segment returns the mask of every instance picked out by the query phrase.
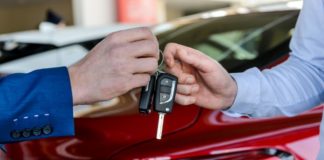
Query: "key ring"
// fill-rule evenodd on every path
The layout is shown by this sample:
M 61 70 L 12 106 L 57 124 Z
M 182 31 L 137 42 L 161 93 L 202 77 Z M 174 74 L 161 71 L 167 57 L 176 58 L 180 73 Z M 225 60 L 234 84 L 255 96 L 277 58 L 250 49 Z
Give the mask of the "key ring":
M 159 54 L 160 54 L 162 58 L 159 64 L 158 65 L 157 72 L 164 73 L 161 69 L 163 65 L 164 61 L 164 56 L 163 52 L 159 49 Z

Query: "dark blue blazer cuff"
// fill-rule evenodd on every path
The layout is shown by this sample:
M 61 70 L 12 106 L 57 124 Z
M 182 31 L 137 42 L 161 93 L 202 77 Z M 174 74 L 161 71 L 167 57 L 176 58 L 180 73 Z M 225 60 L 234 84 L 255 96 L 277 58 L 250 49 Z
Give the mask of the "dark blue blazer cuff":
M 6 143 L 51 137 L 64 136 L 69 136 L 74 135 L 73 103 L 70 81 L 68 71 L 66 67 L 59 67 L 61 68 L 56 68 L 37 70 L 27 74 L 13 74 L 1 79 L 0 80 L 0 143 Z

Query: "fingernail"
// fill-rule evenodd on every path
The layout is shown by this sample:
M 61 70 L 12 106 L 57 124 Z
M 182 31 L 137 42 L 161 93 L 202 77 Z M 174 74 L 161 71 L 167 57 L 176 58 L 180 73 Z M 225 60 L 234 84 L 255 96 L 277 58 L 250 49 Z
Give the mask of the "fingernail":
M 195 103 L 196 102 L 196 98 L 194 97 L 193 96 L 190 100 L 191 103 Z
M 188 77 L 190 78 L 187 78 L 186 82 L 189 83 L 194 83 L 194 78 L 192 77 Z

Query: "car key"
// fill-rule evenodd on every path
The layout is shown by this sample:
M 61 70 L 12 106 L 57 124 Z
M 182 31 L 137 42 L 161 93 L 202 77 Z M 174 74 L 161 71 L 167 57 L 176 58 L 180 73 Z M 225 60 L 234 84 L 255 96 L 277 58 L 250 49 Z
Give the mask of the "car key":
M 140 113 L 149 114 L 151 111 L 151 104 L 153 93 L 154 93 L 155 81 L 156 80 L 155 75 L 152 75 L 149 82 L 146 87 L 142 87 L 140 99 L 139 104 L 139 111 Z
M 176 91 L 178 81 L 177 77 L 167 73 L 159 73 L 156 82 L 155 88 L 154 105 L 154 109 L 159 115 L 157 131 L 156 137 L 157 139 L 161 139 L 162 138 L 163 126 L 164 118 L 165 114 L 172 112 Z

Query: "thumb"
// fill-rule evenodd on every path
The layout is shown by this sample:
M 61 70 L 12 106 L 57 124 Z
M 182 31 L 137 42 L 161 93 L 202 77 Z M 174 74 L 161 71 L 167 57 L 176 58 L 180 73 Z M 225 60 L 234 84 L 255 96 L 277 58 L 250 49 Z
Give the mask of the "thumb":
M 189 64 L 190 65 L 200 71 L 205 73 L 210 72 L 210 67 L 207 67 L 210 65 L 207 65 L 209 62 L 211 60 L 202 53 L 201 52 L 191 48 L 177 44 L 173 43 L 171 43 L 167 45 L 164 51 L 165 60 L 168 67 L 171 68 L 175 65 L 175 60 L 177 60 L 183 63 Z

